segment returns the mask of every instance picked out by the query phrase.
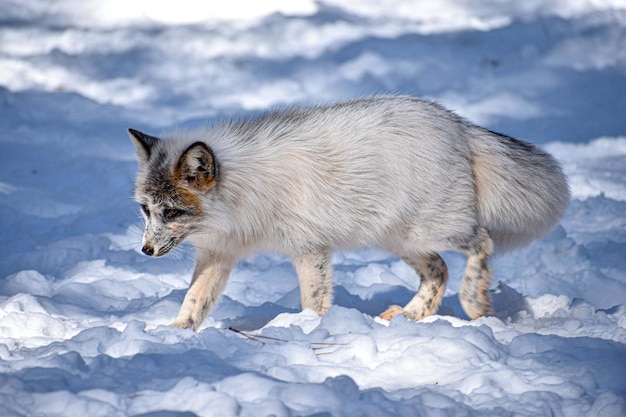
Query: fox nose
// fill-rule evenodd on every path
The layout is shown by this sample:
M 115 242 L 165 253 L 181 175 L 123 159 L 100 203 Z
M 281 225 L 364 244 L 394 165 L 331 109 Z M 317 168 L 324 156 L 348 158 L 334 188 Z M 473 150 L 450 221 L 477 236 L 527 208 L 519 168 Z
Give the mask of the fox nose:
M 145 254 L 149 256 L 152 256 L 154 253 L 154 247 L 153 247 L 149 245 L 145 245 L 144 247 L 143 245 L 142 252 Z

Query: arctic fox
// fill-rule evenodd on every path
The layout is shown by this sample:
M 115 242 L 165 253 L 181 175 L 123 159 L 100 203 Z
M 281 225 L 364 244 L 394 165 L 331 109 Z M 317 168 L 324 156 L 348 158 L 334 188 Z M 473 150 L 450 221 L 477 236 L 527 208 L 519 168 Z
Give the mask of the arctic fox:
M 259 250 L 280 252 L 291 257 L 299 279 L 302 306 L 323 314 L 331 307 L 333 296 L 331 254 L 334 249 L 376 246 L 402 257 L 420 276 L 419 291 L 405 307 L 392 306 L 380 316 L 389 319 L 400 313 L 415 321 L 437 312 L 448 279 L 447 266 L 437 252 L 453 250 L 468 256 L 459 296 L 463 309 L 471 319 L 491 313 L 488 291 L 492 276 L 487 260 L 494 250 L 505 250 L 524 245 L 552 230 L 569 204 L 569 186 L 560 166 L 552 156 L 532 144 L 478 127 L 435 103 L 405 96 L 380 96 L 317 107 L 291 108 L 268 113 L 254 119 L 234 120 L 196 131 L 171 133 L 159 138 L 129 129 L 140 164 L 135 196 L 146 218 L 142 252 L 155 258 L 166 254 L 188 237 L 197 249 L 197 263 L 178 317 L 172 325 L 196 330 L 222 294 L 234 261 Z

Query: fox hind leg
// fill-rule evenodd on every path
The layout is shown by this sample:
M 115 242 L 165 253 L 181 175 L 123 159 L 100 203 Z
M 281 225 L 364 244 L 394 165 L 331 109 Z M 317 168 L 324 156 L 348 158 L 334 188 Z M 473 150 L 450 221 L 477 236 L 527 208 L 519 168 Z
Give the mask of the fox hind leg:
M 486 230 L 482 228 L 477 228 L 476 233 L 469 242 L 460 248 L 467 256 L 467 263 L 459 295 L 461 305 L 465 312 L 472 320 L 482 316 L 492 314 L 491 302 L 488 291 L 492 278 L 492 272 L 488 264 L 489 257 L 493 250 L 493 243 Z
M 300 287 L 302 309 L 310 308 L 322 315 L 326 313 L 332 305 L 333 299 L 333 277 L 331 259 L 331 251 L 323 251 L 301 255 L 292 260 L 298 276 Z
M 420 285 L 418 291 L 411 301 L 404 308 L 396 305 L 392 306 L 380 315 L 381 318 L 388 320 L 399 314 L 403 314 L 408 318 L 414 320 L 419 320 L 437 312 L 442 300 L 448 278 L 448 272 L 447 267 L 443 259 L 437 254 L 432 254 L 407 257 L 401 258 L 416 271 L 420 277 Z

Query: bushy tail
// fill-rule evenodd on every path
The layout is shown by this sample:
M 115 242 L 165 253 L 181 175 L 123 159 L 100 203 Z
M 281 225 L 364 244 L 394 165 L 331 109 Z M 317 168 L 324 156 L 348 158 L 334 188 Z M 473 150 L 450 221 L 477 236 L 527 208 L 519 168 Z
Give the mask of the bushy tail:
M 496 251 L 500 252 L 527 244 L 552 230 L 564 213 L 569 203 L 570 193 L 567 180 L 559 164 L 551 155 L 532 144 L 477 127 L 472 127 L 469 144 L 473 154 L 473 170 L 478 203 L 478 220 L 480 225 L 487 229 L 495 245 Z

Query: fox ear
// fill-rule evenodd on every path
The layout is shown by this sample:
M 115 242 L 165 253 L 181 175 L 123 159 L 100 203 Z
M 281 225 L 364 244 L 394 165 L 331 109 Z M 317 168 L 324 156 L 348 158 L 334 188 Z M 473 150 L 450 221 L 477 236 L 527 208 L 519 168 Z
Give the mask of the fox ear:
M 179 179 L 188 183 L 191 187 L 203 192 L 210 190 L 214 185 L 216 177 L 216 165 L 214 156 L 212 150 L 205 144 L 201 142 L 196 142 L 186 149 L 178 161 L 175 168 L 175 174 Z
M 134 129 L 128 129 L 129 135 L 137 150 L 137 157 L 141 165 L 142 164 L 146 164 L 151 154 L 151 150 L 155 144 L 159 141 L 159 139 L 141 132 Z

